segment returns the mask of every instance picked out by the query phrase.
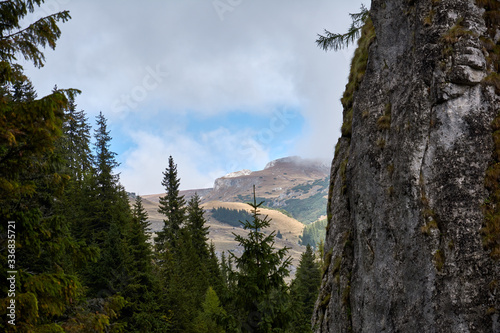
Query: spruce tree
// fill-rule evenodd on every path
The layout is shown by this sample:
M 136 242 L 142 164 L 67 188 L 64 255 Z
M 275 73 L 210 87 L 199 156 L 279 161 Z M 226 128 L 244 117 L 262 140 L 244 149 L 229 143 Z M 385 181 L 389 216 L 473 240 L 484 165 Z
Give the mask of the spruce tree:
M 226 256 L 225 252 L 222 252 L 221 257 L 220 268 L 220 272 L 222 281 L 224 288 L 227 292 L 230 290 L 234 289 L 234 286 L 232 282 L 233 272 L 232 261 L 231 256 L 227 257 Z M 221 295 L 224 296 L 224 300 L 227 300 L 226 293 L 225 293 Z
M 133 217 L 126 231 L 127 233 L 127 241 L 129 244 L 129 254 L 131 263 L 135 263 L 134 270 L 140 272 L 151 272 L 152 256 L 152 250 L 149 241 L 150 231 L 149 229 L 151 224 L 148 219 L 148 215 L 143 205 L 141 196 L 137 196 L 133 207 L 132 214 Z
M 209 248 L 209 253 L 208 260 L 204 264 L 206 265 L 208 273 L 208 283 L 215 291 L 218 295 L 225 293 L 225 284 L 224 279 L 222 275 L 221 266 L 217 257 L 215 246 L 213 242 L 211 242 Z
M 202 310 L 199 314 L 194 320 L 192 325 L 190 328 L 190 332 L 203 333 L 225 333 L 224 324 L 227 314 L 221 304 L 216 292 L 210 286 L 206 293 L 205 298 L 202 304 Z
M 361 30 L 364 24 L 370 19 L 369 10 L 363 5 L 362 5 L 359 13 L 350 14 L 352 21 L 351 25 L 347 32 L 342 34 L 340 33 L 332 33 L 325 29 L 324 31 L 325 35 L 318 35 L 318 39 L 316 41 L 317 45 L 326 51 L 332 49 L 335 51 L 337 51 L 352 44 L 355 40 L 361 36 Z
M 200 306 L 204 295 L 209 285 L 209 273 L 205 264 L 198 255 L 194 247 L 190 233 L 184 228 L 179 231 L 175 244 L 175 251 L 169 251 L 164 253 L 168 261 L 161 266 L 167 273 L 162 275 L 164 278 L 164 286 L 169 309 L 174 313 L 172 317 L 173 327 L 172 332 L 185 332 L 191 324 L 192 320 L 200 310 Z
M 197 252 L 201 260 L 207 260 L 209 256 L 208 241 L 209 227 L 205 226 L 206 221 L 204 217 L 204 213 L 201 204 L 201 200 L 199 196 L 195 193 L 188 202 L 187 211 L 186 229 L 190 232 L 192 239 L 193 245 Z
M 85 210 L 91 214 L 82 227 L 80 236 L 89 244 L 97 246 L 100 250 L 100 258 L 96 264 L 88 266 L 84 273 L 85 280 L 90 289 L 90 295 L 96 297 L 105 297 L 121 291 L 128 282 L 128 278 L 125 258 L 128 251 L 124 236 L 126 227 L 130 222 L 132 216 L 126 192 L 118 181 L 118 175 L 114 174 L 114 169 L 118 164 L 115 159 L 115 153 L 110 150 L 111 137 L 107 125 L 107 121 L 102 112 L 96 117 L 97 128 L 95 130 L 95 156 L 92 176 L 86 189 L 88 198 Z
M 314 252 L 311 246 L 307 245 L 306 250 L 301 256 L 300 262 L 295 277 L 291 285 L 292 306 L 296 314 L 293 319 L 293 332 L 303 333 L 311 332 L 311 319 L 315 303 L 318 296 L 319 289 L 321 282 L 321 274 L 320 265 L 316 260 Z
M 88 212 L 92 212 L 92 216 L 87 225 L 83 226 L 81 236 L 89 242 L 97 244 L 99 246 L 104 243 L 107 234 L 117 212 L 115 203 L 119 200 L 119 191 L 118 176 L 113 173 L 114 169 L 118 164 L 115 159 L 116 154 L 110 150 L 111 137 L 107 125 L 107 121 L 101 111 L 96 118 L 97 127 L 94 131 L 95 143 L 95 155 L 93 163 L 93 173 L 87 189 L 89 199 L 86 203 Z
M 82 181 L 85 175 L 86 175 L 91 171 L 93 158 L 90 147 L 90 131 L 91 127 L 84 111 L 83 110 L 77 111 L 74 99 L 70 99 L 68 107 L 65 113 L 65 120 L 63 124 L 63 136 L 60 141 L 61 150 L 64 151 L 67 173 L 76 181 Z
M 56 146 L 56 153 L 62 158 L 63 162 L 62 170 L 70 177 L 66 185 L 63 193 L 61 197 L 57 202 L 57 212 L 63 217 L 70 228 L 72 235 L 77 239 L 82 250 L 90 253 L 92 258 L 96 259 L 96 254 L 97 248 L 87 246 L 85 241 L 82 237 L 82 228 L 88 221 L 91 216 L 88 204 L 89 200 L 89 192 L 87 188 L 90 184 L 90 180 L 93 174 L 93 170 L 92 166 L 93 156 L 90 147 L 90 125 L 84 111 L 76 111 L 76 105 L 74 99 L 70 99 L 68 107 L 65 111 L 65 117 L 63 125 L 63 134 Z M 75 268 L 82 265 L 82 260 L 72 263 Z
M 7 332 L 16 329 L 20 331 L 61 331 L 60 320 L 73 300 L 81 293 L 81 285 L 77 277 L 64 271 L 65 262 L 71 261 L 74 254 L 78 255 L 78 247 L 63 219 L 55 213 L 54 202 L 60 197 L 68 178 L 60 169 L 60 160 L 54 152 L 57 140 L 61 137 L 64 111 L 68 106 L 68 100 L 76 94 L 77 90 L 56 90 L 49 95 L 38 99 L 32 85 L 24 74 L 23 69 L 16 61 L 19 55 L 39 67 L 43 66 L 44 56 L 41 49 L 48 45 L 53 49 L 60 34 L 58 23 L 70 19 L 68 11 L 53 14 L 42 18 L 27 27 L 21 26 L 26 15 L 33 12 L 44 1 L 3 1 L 0 5 L 1 23 L 0 28 L 0 234 L 13 235 L 11 226 L 15 224 L 15 260 L 7 270 L 16 271 L 16 326 L 9 326 L 5 319 L 0 322 L 0 329 Z M 7 236 L 0 239 L 0 248 L 8 248 Z M 0 260 L 7 264 L 7 251 L 1 251 Z M 7 284 L 2 282 L 2 295 L 7 295 Z M 0 275 L 4 282 L 8 276 L 5 268 Z M 6 319 L 5 307 L 1 307 L 1 316 Z M 6 305 L 9 299 L 4 297 L 0 302 Z
M 165 189 L 165 195 L 159 198 L 159 207 L 158 212 L 164 215 L 164 225 L 162 230 L 157 235 L 155 239 L 157 250 L 159 252 L 165 251 L 166 247 L 170 247 L 171 251 L 175 249 L 175 243 L 179 236 L 181 226 L 185 220 L 186 210 L 184 197 L 179 194 L 180 179 L 178 178 L 177 171 L 177 166 L 174 162 L 173 157 L 169 155 L 168 166 L 163 173 L 164 177 L 162 183 Z
M 270 226 L 270 220 L 267 216 L 261 218 L 258 209 L 264 202 L 256 203 L 255 186 L 254 187 L 254 202 L 249 204 L 252 208 L 253 220 L 242 222 L 244 230 L 249 230 L 247 237 L 234 234 L 235 238 L 243 248 L 243 253 L 239 257 L 230 252 L 238 270 L 235 274 L 236 285 L 235 304 L 242 329 L 257 332 L 266 332 L 284 330 L 289 325 L 290 314 L 288 294 L 288 287 L 284 280 L 289 274 L 288 268 L 291 262 L 291 258 L 287 257 L 288 247 L 277 250 L 274 247 L 275 231 L 267 235 L 261 230 Z
M 110 145 L 111 139 L 110 132 L 107 127 L 107 120 L 101 111 L 96 118 L 97 129 L 96 127 L 94 135 L 96 142 L 94 143 L 96 154 L 94 164 L 97 189 L 97 194 L 100 198 L 101 202 L 109 200 L 115 196 L 118 183 L 118 175 L 114 174 L 113 171 L 119 164 L 115 159 L 116 153 L 110 150 Z
M 154 290 L 154 281 L 152 269 L 152 250 L 149 241 L 149 228 L 150 224 L 147 213 L 143 206 L 141 197 L 137 195 L 132 212 L 133 216 L 125 231 L 125 240 L 127 244 L 126 265 L 128 270 L 129 282 L 123 293 L 126 299 L 132 306 L 133 312 L 137 312 L 137 309 L 140 309 L 140 303 L 145 302 L 145 296 Z

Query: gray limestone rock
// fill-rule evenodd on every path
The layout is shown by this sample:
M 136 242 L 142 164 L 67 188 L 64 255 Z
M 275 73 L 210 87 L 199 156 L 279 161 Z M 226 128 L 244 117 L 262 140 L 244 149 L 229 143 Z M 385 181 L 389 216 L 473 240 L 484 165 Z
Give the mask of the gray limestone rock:
M 493 86 L 483 83 L 492 69 L 486 60 L 489 55 L 481 43 L 488 28 L 484 18 L 484 9 L 471 0 L 373 0 L 370 13 L 377 36 L 370 46 L 366 72 L 354 96 L 353 105 L 352 133 L 350 137 L 341 137 L 332 163 L 329 202 L 329 221 L 325 246 L 325 270 L 312 321 L 316 333 L 337 332 L 500 332 L 500 262 L 492 257 L 484 245 L 481 232 L 485 219 L 483 204 L 491 194 L 485 186 L 485 173 L 492 162 L 494 147 L 491 124 L 500 111 L 500 99 Z M 391 125 L 381 126 L 384 115 Z

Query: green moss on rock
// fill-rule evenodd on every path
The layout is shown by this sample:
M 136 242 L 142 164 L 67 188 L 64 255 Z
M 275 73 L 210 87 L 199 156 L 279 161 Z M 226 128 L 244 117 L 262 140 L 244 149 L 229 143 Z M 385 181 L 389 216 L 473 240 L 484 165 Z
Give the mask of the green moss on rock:
M 342 126 L 342 135 L 346 137 L 351 137 L 352 133 L 352 120 L 353 116 L 352 111 L 354 94 L 359 88 L 367 68 L 368 56 L 369 47 L 375 38 L 375 29 L 371 18 L 368 18 L 362 29 L 361 37 L 358 41 L 358 45 L 351 63 L 349 78 L 341 101 L 344 108 L 344 122 Z

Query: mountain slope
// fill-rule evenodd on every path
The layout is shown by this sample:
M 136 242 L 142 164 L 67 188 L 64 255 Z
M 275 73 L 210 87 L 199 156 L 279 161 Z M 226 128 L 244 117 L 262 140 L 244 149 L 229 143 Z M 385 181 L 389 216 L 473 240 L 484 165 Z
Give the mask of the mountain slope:
M 252 193 L 253 185 L 256 185 L 256 193 L 259 201 L 265 201 L 264 205 L 269 207 L 288 211 L 296 219 L 303 223 L 311 223 L 326 216 L 326 208 L 329 179 L 329 167 L 323 163 L 315 160 L 302 159 L 298 157 L 287 157 L 270 162 L 263 170 L 255 171 L 243 170 L 231 173 L 215 180 L 213 189 L 188 190 L 180 192 L 188 199 L 196 192 L 201 198 L 203 204 L 210 201 L 233 202 L 248 202 L 252 200 Z M 160 194 L 146 195 L 143 198 L 153 202 L 158 202 Z
M 289 253 L 292 257 L 294 266 L 296 266 L 305 247 L 298 244 L 304 226 L 302 222 L 310 223 L 326 216 L 326 199 L 328 188 L 328 178 L 329 168 L 323 163 L 317 161 L 303 159 L 296 157 L 289 157 L 270 162 L 263 170 L 253 172 L 248 170 L 236 171 L 216 180 L 212 189 L 203 189 L 180 191 L 187 201 L 195 192 L 200 196 L 210 232 L 209 236 L 219 252 L 231 250 L 238 254 L 239 249 L 232 233 L 242 235 L 246 233 L 242 228 L 234 227 L 216 220 L 211 213 L 212 208 L 224 207 L 229 209 L 250 211 L 250 206 L 245 203 L 252 201 L 252 189 L 255 184 L 258 201 L 265 201 L 265 207 L 260 210 L 262 215 L 267 215 L 272 219 L 270 231 L 280 231 L 283 237 L 275 239 L 277 248 L 290 247 Z M 157 212 L 159 199 L 162 194 L 143 195 L 143 204 L 149 215 L 152 231 L 157 232 L 163 228 L 163 216 Z

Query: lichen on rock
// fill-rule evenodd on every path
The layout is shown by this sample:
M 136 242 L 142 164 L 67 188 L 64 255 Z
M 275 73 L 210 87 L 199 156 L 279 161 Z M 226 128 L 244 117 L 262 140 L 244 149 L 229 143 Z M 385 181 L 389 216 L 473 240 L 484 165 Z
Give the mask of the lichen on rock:
M 344 107 L 344 123 L 332 165 L 325 250 L 329 257 L 312 322 L 315 332 L 500 332 L 500 79 L 499 72 L 500 46 L 500 2 L 496 0 L 372 0 L 370 19 L 358 44 L 342 103 Z

